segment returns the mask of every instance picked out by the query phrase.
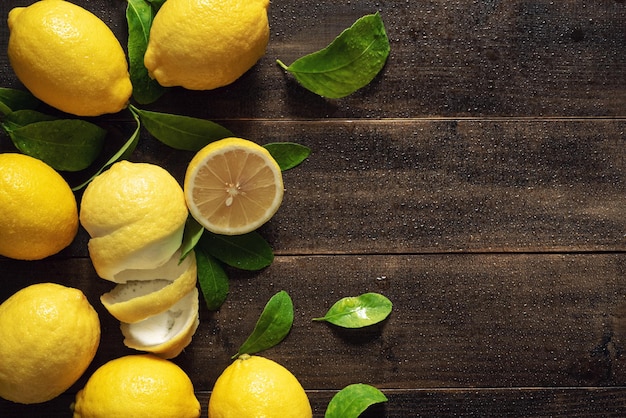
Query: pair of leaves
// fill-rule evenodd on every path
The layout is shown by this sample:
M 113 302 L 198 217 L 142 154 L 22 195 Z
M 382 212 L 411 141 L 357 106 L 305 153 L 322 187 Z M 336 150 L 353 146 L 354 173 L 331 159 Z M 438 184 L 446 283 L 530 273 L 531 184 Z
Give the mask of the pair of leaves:
M 0 110 L 3 114 L 2 127 L 9 136 L 16 148 L 25 154 L 42 160 L 56 170 L 72 172 L 80 171 L 90 166 L 100 154 L 102 150 L 107 131 L 96 125 L 81 119 L 68 119 L 55 117 L 34 110 L 40 102 L 29 93 L 2 87 L 0 91 Z
M 392 303 L 386 296 L 376 293 L 366 293 L 356 297 L 345 297 L 336 302 L 327 312 L 323 317 L 312 319 L 315 321 L 325 321 L 335 325 L 347 328 L 360 328 L 376 324 L 386 319 L 391 312 L 392 308 Z
M 345 30 L 332 42 L 326 48 L 300 58 L 288 66 L 278 59 L 277 62 L 282 68 L 292 74 L 301 85 L 312 92 L 324 97 L 335 99 L 344 97 L 369 84 L 382 69 L 388 57 L 390 50 L 389 42 L 382 19 L 378 13 L 359 18 L 351 27 Z
M 139 117 L 143 125 L 154 138 L 174 149 L 196 152 L 208 144 L 217 140 L 233 136 L 232 132 L 226 128 L 214 122 L 208 120 L 179 115 L 142 110 L 131 105 L 130 110 Z M 264 145 L 283 171 L 293 168 L 301 163 L 309 156 L 311 151 L 308 147 L 292 142 L 278 142 Z
M 229 279 L 223 265 L 227 265 L 244 270 L 259 270 L 268 266 L 272 263 L 274 256 L 272 249 L 259 233 L 253 232 L 238 236 L 227 236 L 214 234 L 205 230 L 201 230 L 198 237 L 198 241 L 195 247 L 198 275 L 198 281 L 208 310 L 217 310 L 224 302 L 229 292 Z

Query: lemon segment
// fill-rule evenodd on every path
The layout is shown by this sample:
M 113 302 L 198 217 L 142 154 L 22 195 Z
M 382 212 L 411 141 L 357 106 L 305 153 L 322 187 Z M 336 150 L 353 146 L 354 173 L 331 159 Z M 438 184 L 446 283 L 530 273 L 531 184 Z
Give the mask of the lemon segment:
M 185 347 L 189 345 L 199 324 L 199 305 L 198 298 L 199 294 L 197 288 L 193 288 L 190 292 L 171 307 L 165 311 L 139 322 L 121 324 L 121 331 L 125 338 L 124 343 L 127 347 L 142 351 L 146 351 L 167 359 L 173 358 L 180 354 Z
M 142 277 L 119 284 L 111 291 L 102 295 L 100 299 L 105 308 L 117 319 L 123 322 L 132 323 L 140 321 L 169 309 L 195 287 L 197 279 L 197 267 L 194 253 L 190 252 L 181 264 L 179 262 L 181 252 L 176 252 L 166 264 L 156 269 L 137 272 L 151 279 L 147 280 Z
M 18 403 L 29 404 L 49 401 L 64 392 L 79 379 L 93 360 L 100 342 L 100 323 L 97 313 L 80 290 L 52 283 L 41 283 L 26 287 L 12 295 L 0 305 L 0 378 L 0 397 Z
M 218 378 L 215 384 L 209 400 L 208 411 L 209 418 L 312 418 L 312 411 L 309 400 L 303 388 L 297 379 L 288 369 L 277 363 L 264 357 L 244 354 L 227 367 Z
M 159 9 L 151 27 L 148 46 L 144 58 L 144 63 L 151 76 L 163 86 L 180 86 L 193 90 L 209 90 L 231 84 L 247 71 L 264 55 L 269 39 L 269 26 L 267 14 L 270 0 L 169 0 Z
M 201 409 L 199 402 L 195 396 L 192 382 L 184 371 L 174 363 L 149 354 L 131 355 L 111 360 L 98 368 L 91 376 L 83 388 L 76 394 L 73 418 L 104 418 L 123 417 L 146 418 L 199 418 Z
M 78 231 L 78 212 L 76 200 L 72 190 L 60 174 L 43 162 L 32 157 L 16 153 L 0 153 L 0 232 L 0 255 L 21 260 L 35 260 L 42 259 L 57 253 L 71 244 Z
M 281 168 L 265 148 L 251 141 L 239 138 L 226 138 L 209 144 L 197 153 L 192 159 L 187 168 L 184 183 L 184 195 L 191 215 L 208 230 L 217 234 L 230 235 L 244 234 L 253 231 L 268 221 L 278 210 L 282 202 L 284 190 Z
M 116 37 L 106 24 L 94 14 L 75 4 L 61 0 L 42 0 L 25 7 L 16 7 L 9 12 L 8 21 L 10 32 L 8 47 L 8 56 L 13 70 L 22 83 L 40 100 L 65 112 L 81 116 L 95 116 L 107 113 L 116 113 L 126 106 L 132 93 L 132 88 L 125 53 Z

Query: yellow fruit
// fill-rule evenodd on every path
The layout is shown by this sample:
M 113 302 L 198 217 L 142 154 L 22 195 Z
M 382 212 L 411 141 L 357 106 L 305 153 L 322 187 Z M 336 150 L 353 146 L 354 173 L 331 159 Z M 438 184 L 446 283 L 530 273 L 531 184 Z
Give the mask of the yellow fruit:
M 130 355 L 112 360 L 99 367 L 91 376 L 82 390 L 78 392 L 74 406 L 74 418 L 120 418 L 124 417 L 143 418 L 196 418 L 200 416 L 200 404 L 195 396 L 192 382 L 184 371 L 174 363 L 155 356 L 147 355 Z
M 269 27 L 267 15 L 270 0 L 168 0 L 160 9 L 152 24 L 147 50 L 143 61 L 151 76 L 164 86 L 180 86 L 194 90 L 210 90 L 232 83 L 247 71 L 264 55 L 269 38 Z
M 125 54 L 119 42 L 105 23 L 92 13 L 76 5 L 62 0 L 41 0 L 27 7 L 16 7 L 9 12 L 8 21 L 10 31 L 8 54 L 11 65 L 19 79 L 36 97 L 50 105 L 66 112 L 81 116 L 93 116 L 121 111 L 127 104 L 132 92 Z
M 184 192 L 189 210 L 193 217 L 208 230 L 217 234 L 232 235 L 242 234 L 253 231 L 269 220 L 277 211 L 282 201 L 284 190 L 281 169 L 266 149 L 256 143 L 238 138 L 227 138 L 209 144 L 195 155 L 188 166 L 184 182 Z
M 12 153 L 0 154 L 0 255 L 20 260 L 35 260 L 44 258 L 57 253 L 68 246 L 73 241 L 78 229 L 78 212 L 75 196 L 66 181 L 51 167 L 39 160 L 22 154 Z
M 227 367 L 217 380 L 214 387 L 209 401 L 208 410 L 208 418 L 312 418 L 312 410 L 306 393 L 294 375 L 288 370 L 274 361 L 258 356 L 251 356 L 244 354 Z
M 26 404 L 46 402 L 56 397 L 68 389 L 85 371 L 94 358 L 100 339 L 100 323 L 96 312 L 80 290 L 52 283 L 42 283 L 29 286 L 17 292 L 0 305 L 0 397 L 16 402 Z
M 80 221 L 91 237 L 88 246 L 92 262 L 99 276 L 108 280 L 121 283 L 138 278 L 139 271 L 156 269 L 169 261 L 181 245 L 183 232 L 188 213 L 182 189 L 176 180 L 165 169 L 153 164 L 122 161 L 115 164 L 92 181 L 85 190 L 81 202 Z
M 125 338 L 124 343 L 127 347 L 142 351 L 147 351 L 167 359 L 173 358 L 180 354 L 185 347 L 190 344 L 193 336 L 199 325 L 199 311 L 198 292 L 197 288 L 193 288 L 190 292 L 167 310 L 136 323 L 121 323 L 121 331 Z

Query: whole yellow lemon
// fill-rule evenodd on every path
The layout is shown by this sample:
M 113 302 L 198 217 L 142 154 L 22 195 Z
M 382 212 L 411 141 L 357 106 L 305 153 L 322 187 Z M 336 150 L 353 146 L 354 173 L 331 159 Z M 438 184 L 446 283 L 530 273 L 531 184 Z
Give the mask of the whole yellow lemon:
M 244 354 L 227 367 L 217 380 L 214 387 L 209 401 L 208 410 L 209 418 L 312 418 L 312 410 L 307 395 L 299 382 L 291 372 L 281 365 L 264 357 Z
M 195 396 L 192 382 L 184 371 L 174 363 L 150 354 L 130 355 L 112 360 L 103 365 L 94 372 L 83 389 L 78 392 L 74 406 L 74 418 L 102 418 L 123 417 L 146 418 L 196 418 L 200 416 L 200 404 Z
M 210 90 L 232 83 L 247 71 L 264 55 L 269 39 L 269 25 L 267 15 L 269 0 L 168 0 L 160 9 L 152 24 L 147 50 L 143 61 L 151 76 L 164 86 L 180 86 L 193 90 Z
M 20 81 L 40 100 L 65 112 L 81 116 L 93 116 L 121 111 L 127 104 L 132 92 L 132 88 L 125 54 L 119 42 L 108 26 L 98 17 L 81 7 L 63 0 L 41 0 L 27 7 L 16 7 L 9 12 L 8 23 L 10 34 L 8 46 L 8 54 L 11 65 Z
M 32 157 L 16 153 L 2 153 L 0 157 L 0 255 L 16 259 L 27 260 L 41 259 L 57 253 L 68 246 L 73 240 L 77 233 L 79 221 L 76 199 L 71 189 L 62 176 L 44 162 Z
M 45 402 L 56 397 L 68 389 L 85 371 L 94 358 L 100 339 L 100 323 L 97 313 L 80 290 L 52 283 L 41 283 L 29 286 L 15 293 L 0 305 L 0 378 L 0 397 L 15 402 L 28 404 Z

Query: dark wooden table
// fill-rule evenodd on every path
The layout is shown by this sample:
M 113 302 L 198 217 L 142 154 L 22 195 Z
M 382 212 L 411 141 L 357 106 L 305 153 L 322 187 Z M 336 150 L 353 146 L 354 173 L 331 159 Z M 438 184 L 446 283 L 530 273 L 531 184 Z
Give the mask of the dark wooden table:
M 329 1 L 275 0 L 270 7 L 271 40 L 265 58 L 233 85 L 207 93 L 173 89 L 148 109 L 210 119 L 255 142 L 296 141 L 314 150 L 304 165 L 285 173 L 286 197 L 278 214 L 260 230 L 276 251 L 273 265 L 258 273 L 231 272 L 231 292 L 219 312 L 201 311 L 201 326 L 187 350 L 174 360 L 190 375 L 205 413 L 212 384 L 251 330 L 266 301 L 279 290 L 289 291 L 297 311 L 292 332 L 279 346 L 262 353 L 291 369 L 308 392 L 316 417 L 322 417 L 329 399 L 341 388 L 356 381 L 377 386 L 389 397 L 388 403 L 371 408 L 364 417 L 525 416 L 626 416 L 626 4 L 623 0 L 579 1 L 404 1 Z M 124 347 L 117 322 L 105 311 L 97 298 L 113 286 L 96 276 L 86 252 L 87 234 L 82 229 L 72 246 L 44 261 L 28 262 L 0 259 L 0 301 L 29 284 L 50 280 L 83 289 L 100 314 L 103 332 L 100 349 L 87 374 L 67 393 L 48 403 L 28 407 L 0 401 L 1 417 L 67 417 L 74 395 L 96 367 L 111 359 L 134 352 Z M 387 66 L 369 86 L 342 100 L 325 100 L 301 88 L 274 63 L 277 58 L 287 63 L 323 47 L 359 17 L 380 11 L 392 45 Z M 383 293 L 395 303 L 393 313 L 381 327 L 350 332 L 312 321 L 340 298 L 370 291 Z M 144 133 L 132 160 L 161 164 L 180 181 L 192 153 L 173 151 Z M 124 0 L 76 1 L 102 17 L 125 44 L 127 37 Z M 6 59 L 8 31 L 3 17 L 0 41 L 0 86 L 21 88 Z M 30 4 L 26 0 L 2 0 L 2 17 L 14 6 Z M 13 149 L 7 136 L 1 136 L 0 151 Z M 128 112 L 113 117 L 130 120 Z

